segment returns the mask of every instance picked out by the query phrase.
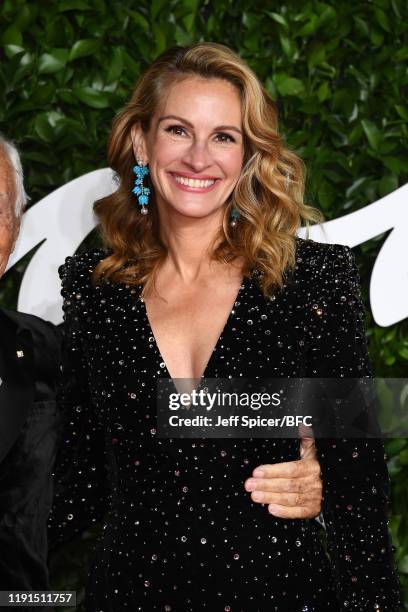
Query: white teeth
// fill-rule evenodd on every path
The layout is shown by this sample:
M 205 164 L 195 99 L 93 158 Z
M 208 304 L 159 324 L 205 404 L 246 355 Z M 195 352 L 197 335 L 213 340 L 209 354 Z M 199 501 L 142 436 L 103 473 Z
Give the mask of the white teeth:
M 208 187 L 213 184 L 216 180 L 204 180 L 190 179 L 176 175 L 175 176 L 175 180 L 180 183 L 194 188 L 203 188 Z

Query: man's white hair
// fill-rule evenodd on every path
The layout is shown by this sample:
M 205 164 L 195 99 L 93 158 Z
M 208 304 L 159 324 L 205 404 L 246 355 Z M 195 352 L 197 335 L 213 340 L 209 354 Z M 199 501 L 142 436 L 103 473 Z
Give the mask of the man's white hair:
M 22 166 L 18 150 L 14 144 L 8 140 L 0 133 L 0 147 L 2 147 L 13 168 L 16 191 L 15 212 L 16 217 L 19 218 L 23 212 L 28 201 L 28 197 L 24 188 L 24 178 Z

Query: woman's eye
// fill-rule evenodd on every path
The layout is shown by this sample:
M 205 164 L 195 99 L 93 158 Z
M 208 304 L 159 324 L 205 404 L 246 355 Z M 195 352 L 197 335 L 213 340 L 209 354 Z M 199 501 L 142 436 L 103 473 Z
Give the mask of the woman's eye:
M 179 133 L 180 131 L 185 132 L 184 128 L 180 126 L 168 126 L 165 131 L 176 135 L 180 135 Z
M 173 125 L 172 126 L 168 126 L 165 130 L 167 132 L 173 134 L 177 136 L 180 136 L 186 133 L 186 129 L 181 126 Z M 216 139 L 220 142 L 225 143 L 231 142 L 235 142 L 235 139 L 233 137 L 226 133 L 220 133 L 216 135 Z
M 231 136 L 229 134 L 223 133 L 221 133 L 216 136 L 226 137 L 229 140 L 223 140 L 220 142 L 235 142 L 235 139 Z

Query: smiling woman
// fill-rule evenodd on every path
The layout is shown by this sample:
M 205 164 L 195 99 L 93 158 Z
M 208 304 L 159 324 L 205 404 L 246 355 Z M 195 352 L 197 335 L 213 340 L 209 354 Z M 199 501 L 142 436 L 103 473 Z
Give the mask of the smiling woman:
M 398 610 L 399 594 L 387 524 L 388 477 L 381 440 L 315 440 L 321 467 L 312 453 L 305 459 L 298 439 L 206 438 L 158 438 L 156 427 L 157 382 L 161 378 L 193 380 L 251 378 L 253 393 L 261 389 L 262 378 L 354 377 L 371 376 L 357 268 L 350 248 L 296 238 L 299 227 L 321 217 L 303 202 L 303 164 L 284 144 L 278 132 L 276 107 L 249 66 L 226 46 L 203 42 L 188 48 L 172 48 L 159 57 L 138 81 L 129 103 L 114 121 L 109 143 L 109 162 L 119 178 L 118 190 L 95 204 L 106 248 L 75 255 L 61 267 L 65 316 L 62 382 L 59 397 L 67 418 L 62 457 L 56 471 L 56 506 L 53 522 L 60 534 L 84 526 L 86 512 L 93 522 L 108 510 L 91 571 L 86 608 L 89 612 L 157 611 L 188 612 L 321 612 L 347 610 Z M 320 512 L 321 490 L 320 469 L 324 480 L 323 516 L 327 529 L 330 560 L 321 544 L 316 522 L 307 520 Z
M 214 43 L 201 43 L 184 50 L 176 47 L 165 51 L 141 76 L 128 103 L 114 121 L 109 142 L 108 155 L 109 164 L 118 174 L 119 190 L 95 203 L 95 211 L 100 220 L 105 241 L 112 249 L 113 253 L 96 267 L 95 280 L 103 274 L 112 280 L 144 285 L 143 296 L 151 290 L 156 272 L 166 261 L 168 249 L 163 230 L 175 215 L 187 212 L 190 219 L 199 218 L 213 240 L 209 248 L 213 262 L 231 262 L 242 254 L 243 275 L 248 276 L 255 263 L 262 274 L 261 285 L 265 295 L 273 289 L 282 286 L 283 271 L 294 264 L 295 252 L 294 235 L 300 226 L 323 220 L 320 212 L 304 203 L 304 166 L 302 160 L 286 147 L 279 133 L 276 106 L 248 65 L 227 47 Z M 141 216 L 132 193 L 132 169 L 137 158 L 149 164 L 148 186 L 152 195 L 148 215 Z M 245 218 L 245 223 L 231 224 L 229 220 L 240 215 Z M 215 180 L 211 185 L 193 184 L 191 180 Z
M 243 150 L 242 137 L 235 138 L 230 134 L 221 131 L 236 132 L 241 135 L 241 130 L 234 126 L 219 126 L 213 127 L 215 118 L 225 116 L 232 110 L 228 107 L 232 97 L 238 98 L 236 89 L 227 82 L 217 79 L 210 84 L 204 78 L 190 78 L 180 82 L 177 88 L 172 88 L 166 102 L 166 109 L 173 106 L 180 109 L 184 107 L 187 116 L 195 118 L 196 126 L 187 119 L 180 116 L 168 114 L 159 118 L 157 122 L 157 136 L 155 145 L 160 148 L 162 154 L 156 157 L 165 164 L 165 171 L 182 191 L 197 193 L 208 193 L 218 187 L 228 191 L 231 183 L 235 184 L 241 171 Z M 195 168 L 204 162 L 197 161 L 200 154 L 214 156 L 212 164 L 218 167 L 212 175 L 202 171 L 194 172 L 187 170 L 194 166 L 192 155 L 195 155 Z M 142 133 L 135 125 L 132 130 L 135 151 L 139 149 Z M 211 214 L 211 205 L 208 200 L 201 200 L 204 214 Z M 237 116 L 237 123 L 241 124 L 241 111 L 238 99 L 234 106 Z M 188 205 L 192 214 L 194 214 L 194 203 L 201 203 L 195 198 L 190 198 Z M 216 197 L 218 201 L 223 195 L 222 191 Z M 201 140 L 201 144 L 196 147 L 192 145 Z M 174 120 L 180 121 L 179 125 L 173 124 Z M 224 109 L 220 103 L 224 99 Z M 178 199 L 173 196 L 173 201 Z

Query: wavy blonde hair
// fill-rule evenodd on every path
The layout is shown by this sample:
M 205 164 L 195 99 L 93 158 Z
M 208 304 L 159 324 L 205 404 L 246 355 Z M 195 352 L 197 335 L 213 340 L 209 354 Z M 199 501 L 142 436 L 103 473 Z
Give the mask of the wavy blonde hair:
M 211 259 L 227 263 L 241 256 L 245 262 L 242 272 L 246 277 L 254 267 L 259 271 L 261 288 L 265 296 L 271 295 L 273 290 L 282 286 L 285 269 L 295 266 L 295 234 L 302 225 L 309 227 L 310 222 L 322 222 L 323 216 L 320 211 L 303 203 L 305 166 L 298 156 L 287 148 L 278 132 L 278 115 L 276 105 L 246 62 L 227 46 L 211 42 L 202 42 L 186 47 L 172 47 L 159 56 L 138 80 L 130 100 L 114 120 L 108 144 L 108 160 L 117 177 L 119 185 L 117 191 L 95 202 L 94 209 L 99 220 L 102 239 L 113 252 L 98 264 L 93 275 L 95 283 L 106 278 L 112 282 L 144 286 L 142 296 L 146 294 L 154 284 L 155 275 L 167 256 L 167 248 L 160 237 L 158 212 L 154 202 L 154 186 L 148 178 L 147 183 L 151 191 L 148 215 L 141 215 L 136 199 L 132 193 L 134 179 L 132 169 L 136 162 L 131 139 L 131 127 L 138 123 L 146 134 L 150 130 L 152 117 L 165 101 L 167 88 L 190 76 L 223 79 L 234 85 L 240 94 L 244 137 L 244 157 L 242 171 L 233 191 L 225 203 L 223 222 L 209 249 Z M 241 216 L 235 229 L 230 226 L 229 218 L 232 207 L 236 208 Z

